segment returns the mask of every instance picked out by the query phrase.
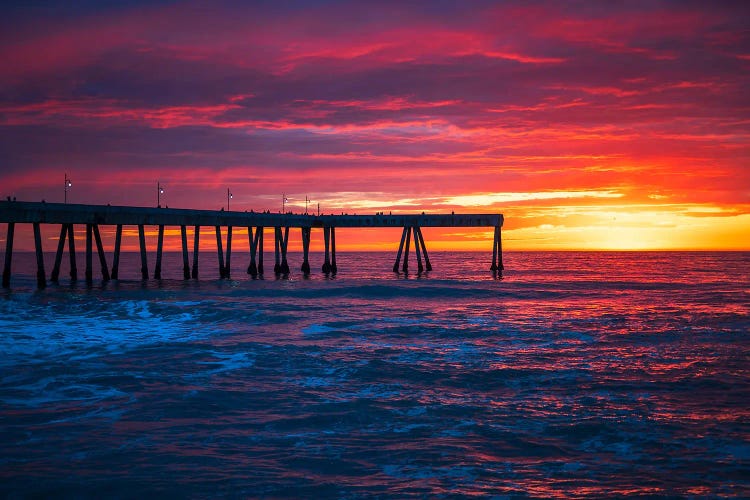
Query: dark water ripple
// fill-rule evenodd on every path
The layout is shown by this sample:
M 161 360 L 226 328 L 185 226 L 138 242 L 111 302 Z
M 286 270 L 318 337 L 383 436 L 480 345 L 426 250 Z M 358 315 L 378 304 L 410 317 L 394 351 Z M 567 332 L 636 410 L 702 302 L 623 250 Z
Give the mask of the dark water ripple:
M 437 271 L 422 276 L 396 277 L 386 272 L 391 256 L 342 254 L 336 279 L 293 275 L 288 279 L 183 282 L 172 278 L 144 285 L 133 277 L 92 288 L 62 284 L 37 293 L 30 274 L 0 299 L 0 495 L 57 497 L 216 496 L 240 497 L 483 496 L 565 498 L 627 496 L 712 498 L 750 496 L 750 287 L 748 254 L 509 254 L 504 280 L 494 279 L 475 255 L 449 254 L 432 256 Z M 179 263 L 180 256 L 168 256 L 166 263 Z

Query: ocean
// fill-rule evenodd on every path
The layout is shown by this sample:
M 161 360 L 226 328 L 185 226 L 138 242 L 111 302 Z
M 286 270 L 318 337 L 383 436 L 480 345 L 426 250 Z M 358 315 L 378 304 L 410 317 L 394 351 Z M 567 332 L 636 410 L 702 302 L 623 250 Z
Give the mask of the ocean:
M 0 291 L 0 492 L 6 498 L 268 497 L 317 498 L 403 497 L 592 498 L 637 496 L 704 498 L 750 496 L 750 253 L 674 252 L 506 252 L 503 277 L 491 274 L 488 253 L 431 253 L 432 273 L 391 273 L 394 255 L 383 253 L 338 253 L 338 275 L 326 278 L 320 271 L 321 255 L 311 256 L 312 274 L 306 279 L 299 270 L 301 256 L 291 253 L 289 279 L 276 279 L 267 253 L 265 279 L 255 280 L 246 275 L 247 256 L 239 251 L 232 254 L 232 279 L 219 280 L 215 254 L 201 253 L 201 280 L 182 281 L 181 254 L 165 254 L 162 280 L 141 281 L 137 254 L 123 254 L 119 282 L 68 283 L 65 255 L 60 283 L 36 291 L 34 254 L 14 254 L 12 289 Z

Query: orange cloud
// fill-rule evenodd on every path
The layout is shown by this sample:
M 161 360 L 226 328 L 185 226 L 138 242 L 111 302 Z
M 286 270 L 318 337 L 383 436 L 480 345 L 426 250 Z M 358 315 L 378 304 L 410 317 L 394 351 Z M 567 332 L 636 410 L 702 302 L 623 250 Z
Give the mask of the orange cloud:
M 223 206 L 225 189 L 232 187 L 236 210 L 277 210 L 281 193 L 289 195 L 296 211 L 307 195 L 325 211 L 493 211 L 505 213 L 509 248 L 746 248 L 750 148 L 748 49 L 742 8 L 731 5 L 618 5 L 572 6 L 506 4 L 455 10 L 443 5 L 425 9 L 409 4 L 389 5 L 364 14 L 357 5 L 288 8 L 277 4 L 234 6 L 218 3 L 209 9 L 196 5 L 158 5 L 147 8 L 99 6 L 98 10 L 58 19 L 31 16 L 7 21 L 0 56 L 6 63 L 0 71 L 0 148 L 3 152 L 2 196 L 59 201 L 64 172 L 75 179 L 70 198 L 76 202 L 155 205 L 155 182 L 168 186 L 163 201 L 170 206 L 217 209 Z M 434 245 L 444 248 L 483 248 L 482 233 L 433 232 Z M 341 245 L 390 248 L 390 237 L 371 235 Z

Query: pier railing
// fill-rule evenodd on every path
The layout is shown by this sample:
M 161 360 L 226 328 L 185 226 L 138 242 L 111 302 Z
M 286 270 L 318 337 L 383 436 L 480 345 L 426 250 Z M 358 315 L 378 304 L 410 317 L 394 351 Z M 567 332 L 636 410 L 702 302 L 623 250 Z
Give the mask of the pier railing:
M 494 227 L 491 271 L 503 271 L 501 235 L 503 216 L 499 214 L 394 214 L 382 212 L 372 215 L 329 214 L 321 215 L 288 213 L 219 211 L 101 205 L 93 205 L 0 201 L 0 222 L 8 223 L 2 285 L 8 287 L 10 282 L 15 224 L 32 224 L 37 262 L 37 280 L 40 288 L 46 285 L 40 224 L 61 224 L 60 233 L 54 266 L 50 278 L 54 282 L 58 281 L 60 266 L 67 238 L 71 280 L 77 280 L 75 253 L 74 225 L 86 225 L 86 262 L 85 277 L 88 283 L 93 280 L 93 245 L 95 241 L 103 280 L 117 279 L 118 275 L 123 226 L 138 226 L 142 279 L 149 279 L 144 226 L 158 226 L 158 233 L 154 279 L 160 279 L 165 226 L 181 227 L 184 279 L 198 278 L 198 263 L 200 230 L 202 226 L 215 227 L 220 278 L 229 278 L 232 244 L 232 227 L 247 228 L 250 252 L 247 273 L 254 276 L 263 275 L 264 236 L 265 228 L 274 228 L 274 273 L 287 275 L 290 271 L 287 255 L 290 228 L 300 228 L 302 237 L 303 259 L 301 270 L 306 274 L 310 273 L 309 251 L 313 228 L 322 228 L 325 249 L 322 269 L 323 273 L 336 273 L 336 228 L 372 228 L 401 227 L 403 230 L 393 270 L 408 272 L 410 247 L 413 238 L 418 272 L 428 271 L 432 269 L 421 227 Z M 114 253 L 111 268 L 107 264 L 106 253 L 101 240 L 99 226 L 115 226 Z M 194 227 L 192 270 L 189 262 L 187 232 L 188 225 Z M 226 227 L 226 254 L 221 230 Z

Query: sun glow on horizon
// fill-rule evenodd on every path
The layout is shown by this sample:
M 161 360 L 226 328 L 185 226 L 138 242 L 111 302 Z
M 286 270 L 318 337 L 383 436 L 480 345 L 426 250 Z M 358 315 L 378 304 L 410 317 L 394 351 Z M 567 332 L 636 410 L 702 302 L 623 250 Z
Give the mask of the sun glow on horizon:
M 461 7 L 414 2 L 389 5 L 385 16 L 374 6 L 367 16 L 357 3 L 304 5 L 214 2 L 209 10 L 157 2 L 114 7 L 104 2 L 70 11 L 61 21 L 53 9 L 18 7 L 4 11 L 0 79 L 4 99 L 0 104 L 1 195 L 32 201 L 63 201 L 63 172 L 74 180 L 67 199 L 71 203 L 153 206 L 156 180 L 169 186 L 161 202 L 172 207 L 219 210 L 230 187 L 233 210 L 281 210 L 281 192 L 289 195 L 288 209 L 302 213 L 307 198 L 323 213 L 504 213 L 504 249 L 750 249 L 750 125 L 747 99 L 750 77 L 746 6 L 732 1 L 709 6 L 694 3 L 561 5 L 550 1 L 532 5 L 506 3 Z M 485 231 L 430 231 L 428 244 L 437 249 L 485 250 L 492 244 Z M 390 233 L 363 233 L 349 237 L 340 237 L 341 249 L 388 249 L 399 243 Z M 29 239 L 21 228 L 17 244 L 28 246 Z

